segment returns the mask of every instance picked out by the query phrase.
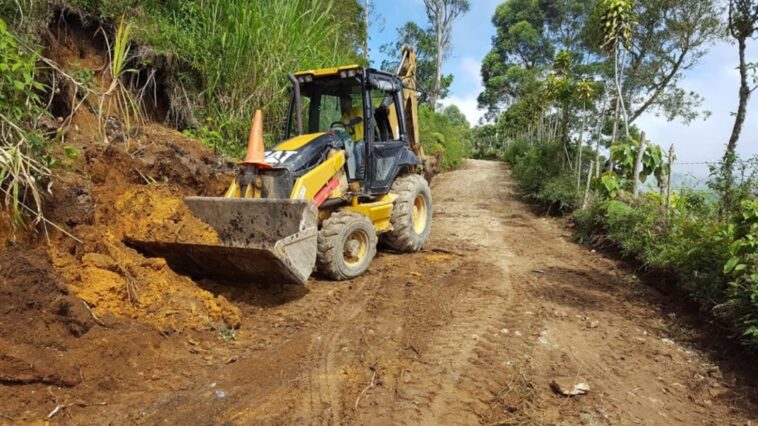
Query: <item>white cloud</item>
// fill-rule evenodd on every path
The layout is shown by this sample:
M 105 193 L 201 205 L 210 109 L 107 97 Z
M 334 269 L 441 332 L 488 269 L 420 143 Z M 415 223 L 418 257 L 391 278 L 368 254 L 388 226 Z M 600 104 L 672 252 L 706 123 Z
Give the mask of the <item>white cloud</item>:
M 458 78 L 463 78 L 477 83 L 477 85 L 481 86 L 481 73 L 480 73 L 482 62 L 470 57 L 465 57 L 460 63 L 459 67 L 458 67 L 461 71 Z
M 671 144 L 675 145 L 678 160 L 683 163 L 690 162 L 718 161 L 722 156 L 734 123 L 733 112 L 737 109 L 739 77 L 736 67 L 737 54 L 736 47 L 726 42 L 721 42 L 714 46 L 709 53 L 703 58 L 702 63 L 682 79 L 681 87 L 695 92 L 704 97 L 704 109 L 711 111 L 712 115 L 706 120 L 699 120 L 687 125 L 678 121 L 670 122 L 651 113 L 647 113 L 635 122 L 648 136 L 651 140 L 667 149 Z M 758 154 L 758 100 L 754 97 L 748 105 L 747 116 L 738 146 L 738 151 L 744 158 Z M 702 165 L 683 166 L 706 173 L 707 167 Z M 758 49 L 754 49 L 751 56 L 758 56 Z
M 484 111 L 479 110 L 478 107 L 477 98 L 478 92 L 477 92 L 469 96 L 462 97 L 454 95 L 446 98 L 440 101 L 443 106 L 456 105 L 466 117 L 472 126 L 478 124 L 480 118 L 484 115 Z
M 481 61 L 471 57 L 465 57 L 456 63 L 454 74 L 454 80 L 456 88 L 455 93 L 440 101 L 445 106 L 455 104 L 467 118 L 471 125 L 476 125 L 485 112 L 478 109 L 477 96 L 482 92 L 483 88 L 480 75 Z

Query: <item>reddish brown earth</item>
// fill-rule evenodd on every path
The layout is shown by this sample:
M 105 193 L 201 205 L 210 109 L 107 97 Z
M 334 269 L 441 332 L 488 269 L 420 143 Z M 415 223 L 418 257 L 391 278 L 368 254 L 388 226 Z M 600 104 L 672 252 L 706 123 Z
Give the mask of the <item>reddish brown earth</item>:
M 97 322 L 73 291 L 72 274 L 50 262 L 50 249 L 13 247 L 2 253 L 0 263 L 0 425 L 46 421 L 68 424 L 526 424 L 564 425 L 669 424 L 745 425 L 757 419 L 755 363 L 711 326 L 700 322 L 675 292 L 668 295 L 635 277 L 626 265 L 574 243 L 563 221 L 540 217 L 517 198 L 506 167 L 500 163 L 467 160 L 462 169 L 437 177 L 432 188 L 435 199 L 433 234 L 426 251 L 408 255 L 380 253 L 368 273 L 352 281 L 336 283 L 312 279 L 307 286 L 279 289 L 194 280 L 164 271 L 170 289 L 188 300 L 226 300 L 240 315 L 236 331 L 221 322 L 192 320 L 190 308 L 178 302 L 130 305 L 124 294 L 106 299 L 130 307 L 102 309 Z M 140 268 L 162 270 L 166 267 L 114 242 L 120 254 L 126 253 L 139 288 L 153 275 L 139 275 Z M 109 200 L 144 191 L 166 196 L 166 186 L 131 183 L 106 196 L 93 188 L 94 200 Z M 74 233 L 100 226 L 125 229 L 117 212 L 104 219 L 96 211 L 88 225 L 71 226 Z M 589 393 L 565 399 L 550 388 L 553 381 L 569 384 L 587 383 Z M 120 276 L 122 270 L 99 259 L 83 266 L 102 267 Z M 193 188 L 180 185 L 171 189 L 175 199 Z M 154 320 L 175 315 L 183 318 L 172 323 Z M 61 237 L 55 236 L 52 247 L 64 247 Z M 78 250 L 98 249 L 86 244 Z
M 340 284 L 313 277 L 305 287 L 276 288 L 195 280 L 172 271 L 162 259 L 147 258 L 123 243 L 124 238 L 213 241 L 214 232 L 191 216 L 181 200 L 184 195 L 220 195 L 230 180 L 230 162 L 174 131 L 154 123 L 128 138 L 106 128 L 90 107 L 92 100 L 81 102 L 70 86 L 61 91 L 81 108 L 68 118 L 62 117 L 65 145 L 77 155 L 62 156 L 45 214 L 77 240 L 48 227 L 33 234 L 13 228 L 5 215 L 0 220 L 0 425 L 37 423 L 88 424 L 510 424 L 564 425 L 669 424 L 750 425 L 758 418 L 756 367 L 754 360 L 655 277 L 640 281 L 629 266 L 573 242 L 564 221 L 541 217 L 519 200 L 504 164 L 468 160 L 461 169 L 435 178 L 432 189 L 435 201 L 432 239 L 423 252 L 407 255 L 380 253 L 365 276 Z M 49 55 L 66 71 L 88 67 L 101 86 L 109 83 L 103 53 L 85 32 L 67 31 L 65 25 L 54 28 Z M 581 383 L 590 386 L 587 394 L 568 398 L 558 395 L 551 386 L 553 382 L 569 387 Z

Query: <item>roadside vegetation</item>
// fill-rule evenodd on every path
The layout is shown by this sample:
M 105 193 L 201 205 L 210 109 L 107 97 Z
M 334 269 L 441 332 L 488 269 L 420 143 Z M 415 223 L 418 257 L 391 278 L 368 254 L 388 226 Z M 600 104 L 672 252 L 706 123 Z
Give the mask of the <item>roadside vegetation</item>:
M 626 256 L 639 260 L 644 268 L 674 276 L 684 290 L 750 346 L 758 346 L 758 159 L 739 159 L 735 150 L 744 118 L 745 105 L 752 89 L 747 77 L 755 67 L 744 60 L 745 33 L 758 27 L 758 3 L 740 0 L 728 2 L 728 21 L 724 23 L 721 2 L 694 0 L 659 0 L 640 2 L 625 0 L 579 0 L 546 3 L 506 0 L 497 9 L 493 21 L 499 30 L 482 68 L 485 88 L 478 101 L 495 123 L 473 129 L 472 150 L 477 157 L 500 159 L 508 162 L 524 197 L 542 206 L 546 213 L 570 215 L 576 224 L 579 239 L 600 246 L 615 246 Z M 712 44 L 727 34 L 739 42 L 741 85 L 735 127 L 721 163 L 712 166 L 707 190 L 671 188 L 677 154 L 650 141 L 635 121 L 644 113 L 651 112 L 686 123 L 709 116 L 699 95 L 678 86 L 683 72 L 694 67 Z
M 235 156 L 241 153 L 249 127 L 250 111 L 256 107 L 266 110 L 267 137 L 272 142 L 278 135 L 286 108 L 288 89 L 287 72 L 330 65 L 362 62 L 357 52 L 365 41 L 363 10 L 357 0 L 328 0 L 218 1 L 192 0 L 188 1 L 120 0 L 114 1 L 72 0 L 65 2 L 1 2 L 0 16 L 4 17 L 13 31 L 29 45 L 42 45 L 39 36 L 47 25 L 67 25 L 69 20 L 78 19 L 86 26 L 101 27 L 98 36 L 108 41 L 108 47 L 115 53 L 121 51 L 125 56 L 114 56 L 114 79 L 121 88 L 134 94 L 139 105 L 131 105 L 128 96 L 119 96 L 123 111 L 138 110 L 197 137 L 223 153 Z M 118 29 L 123 16 L 124 28 Z
M 441 157 L 440 170 L 450 170 L 458 167 L 464 159 L 468 157 L 471 137 L 471 125 L 458 107 L 451 105 L 445 107 L 441 104 L 447 96 L 454 78 L 453 74 L 444 74 L 442 68 L 451 51 L 453 25 L 457 19 L 469 11 L 470 5 L 468 0 L 424 0 L 427 21 L 422 23 L 410 21 L 399 27 L 394 41 L 380 47 L 380 51 L 386 56 L 392 58 L 406 45 L 412 46 L 417 54 L 417 87 L 420 106 L 419 115 L 422 147 L 427 155 L 435 155 Z M 399 62 L 395 60 L 385 60 L 381 65 L 382 69 L 393 72 L 397 69 Z
M 145 123 L 158 121 L 171 126 L 234 159 L 242 156 L 253 110 L 259 108 L 265 111 L 265 138 L 268 145 L 280 140 L 289 97 L 288 72 L 354 63 L 365 65 L 366 27 L 376 17 L 366 12 L 360 0 L 273 0 L 269 1 L 131 0 L 0 1 L 0 144 L 0 197 L 18 225 L 31 217 L 41 221 L 42 203 L 59 156 L 77 153 L 65 145 L 64 130 L 78 108 L 87 108 L 98 117 L 102 139 L 107 143 L 115 138 L 137 136 Z M 422 78 L 428 80 L 434 99 L 443 99 L 452 77 L 441 75 L 441 66 L 449 51 L 453 21 L 468 9 L 467 1 L 436 0 L 427 4 L 432 25 L 425 33 L 427 45 L 416 47 L 421 53 Z M 444 169 L 456 167 L 466 155 L 469 124 L 454 106 L 438 112 L 428 89 L 419 91 L 420 100 L 428 106 L 421 112 L 422 141 L 427 153 L 442 155 Z M 45 52 L 56 32 L 73 28 L 94 34 L 93 43 L 103 49 L 108 61 L 104 71 L 56 63 Z M 51 106 L 72 86 L 75 99 L 70 116 L 51 116 Z M 119 117 L 122 130 L 113 135 L 113 116 Z M 400 46 L 388 55 L 397 56 Z
M 36 58 L 32 52 L 25 51 L 10 32 L 4 20 L 0 19 L 0 183 L 1 201 L 15 223 L 19 225 L 22 214 L 31 213 L 35 221 L 41 217 L 42 193 L 46 181 L 50 175 L 51 160 L 47 153 L 45 136 L 38 128 L 38 120 L 48 116 L 38 92 L 43 87 L 37 80 Z
M 98 117 L 103 142 L 138 135 L 146 121 L 159 121 L 181 130 L 229 157 L 239 157 L 243 151 L 253 108 L 266 109 L 266 137 L 270 144 L 279 137 L 288 97 L 288 71 L 364 61 L 358 53 L 366 41 L 362 4 L 356 0 L 189 1 L 121 0 L 45 1 L 0 1 L 0 191 L 0 199 L 14 224 L 41 221 L 45 194 L 49 191 L 61 159 L 78 153 L 64 142 L 66 131 L 77 108 L 87 108 Z M 95 46 L 100 46 L 108 61 L 105 69 L 90 69 L 83 65 L 55 63 L 47 50 L 58 31 L 85 31 Z M 74 99 L 65 99 L 72 112 L 67 116 L 52 116 L 50 107 L 59 101 L 73 87 Z M 122 123 L 114 126 L 112 115 Z M 113 135 L 113 128 L 124 128 Z

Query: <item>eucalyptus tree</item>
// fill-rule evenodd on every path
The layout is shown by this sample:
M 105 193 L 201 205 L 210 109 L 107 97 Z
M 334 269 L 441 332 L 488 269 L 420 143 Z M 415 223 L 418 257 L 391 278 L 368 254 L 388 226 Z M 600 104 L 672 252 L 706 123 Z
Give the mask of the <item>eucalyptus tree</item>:
M 733 185 L 733 171 L 736 158 L 736 148 L 742 129 L 745 120 L 747 104 L 751 94 L 758 86 L 754 75 L 751 88 L 749 77 L 751 70 L 754 74 L 758 68 L 758 63 L 747 63 L 745 53 L 748 40 L 758 35 L 758 0 L 729 0 L 728 21 L 728 32 L 731 37 L 736 40 L 738 47 L 740 83 L 738 108 L 735 116 L 735 120 L 723 160 L 721 178 L 721 184 L 724 197 L 724 204 L 727 210 L 735 204 L 731 192 Z
M 436 83 L 436 68 L 437 52 L 434 32 L 432 28 L 423 28 L 414 22 L 410 21 L 397 29 L 397 37 L 394 41 L 381 46 L 379 50 L 388 58 L 394 58 L 382 61 L 381 68 L 390 71 L 395 71 L 399 65 L 398 54 L 404 45 L 413 46 L 417 55 L 417 82 L 419 90 L 418 95 L 419 101 L 431 106 L 431 96 Z M 441 74 L 439 86 L 436 90 L 437 100 L 447 98 L 453 79 L 453 74 Z
M 424 0 L 427 17 L 433 28 L 435 36 L 436 52 L 435 75 L 434 85 L 431 92 L 429 103 L 432 109 L 436 109 L 436 104 L 440 94 L 442 83 L 442 68 L 444 59 L 450 51 L 452 39 L 452 27 L 454 22 L 461 16 L 469 10 L 470 6 L 468 0 Z
M 723 36 L 723 27 L 720 16 L 722 9 L 718 0 L 647 0 L 635 2 L 632 11 L 635 23 L 632 33 L 628 40 L 627 59 L 624 86 L 624 94 L 629 110 L 629 118 L 631 123 L 647 112 L 654 112 L 672 120 L 676 118 L 689 122 L 701 115 L 699 110 L 703 100 L 697 93 L 685 90 L 679 84 L 684 73 L 695 66 L 715 40 Z

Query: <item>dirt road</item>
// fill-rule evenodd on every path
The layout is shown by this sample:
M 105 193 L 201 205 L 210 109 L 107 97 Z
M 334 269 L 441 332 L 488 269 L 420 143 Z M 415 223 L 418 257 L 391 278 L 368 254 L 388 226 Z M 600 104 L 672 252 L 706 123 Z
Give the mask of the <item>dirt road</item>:
M 65 406 L 53 419 L 61 422 L 205 424 L 436 424 L 726 424 L 745 425 L 758 418 L 753 373 L 722 347 L 720 358 L 708 354 L 714 347 L 712 331 L 694 331 L 673 298 L 639 281 L 624 265 L 574 243 L 560 221 L 540 217 L 518 199 L 504 164 L 469 160 L 461 170 L 439 176 L 432 187 L 435 199 L 433 235 L 426 251 L 410 255 L 380 254 L 368 274 L 351 282 L 336 283 L 312 280 L 306 288 L 286 290 L 235 287 L 213 282 L 197 283 L 215 294 L 223 295 L 242 311 L 242 324 L 233 339 L 220 339 L 216 333 L 190 332 L 163 336 L 147 328 L 132 332 L 135 348 L 108 348 L 109 330 L 95 328 L 86 335 L 90 350 L 101 350 L 127 362 L 117 366 L 84 366 L 80 386 L 52 390 L 40 384 L 0 390 L 0 396 L 22 406 L 9 418 L 28 419 L 43 417 L 58 405 Z M 550 388 L 553 381 L 570 386 L 583 382 L 591 387 L 588 394 L 565 399 Z M 48 391 L 53 398 L 34 398 Z

